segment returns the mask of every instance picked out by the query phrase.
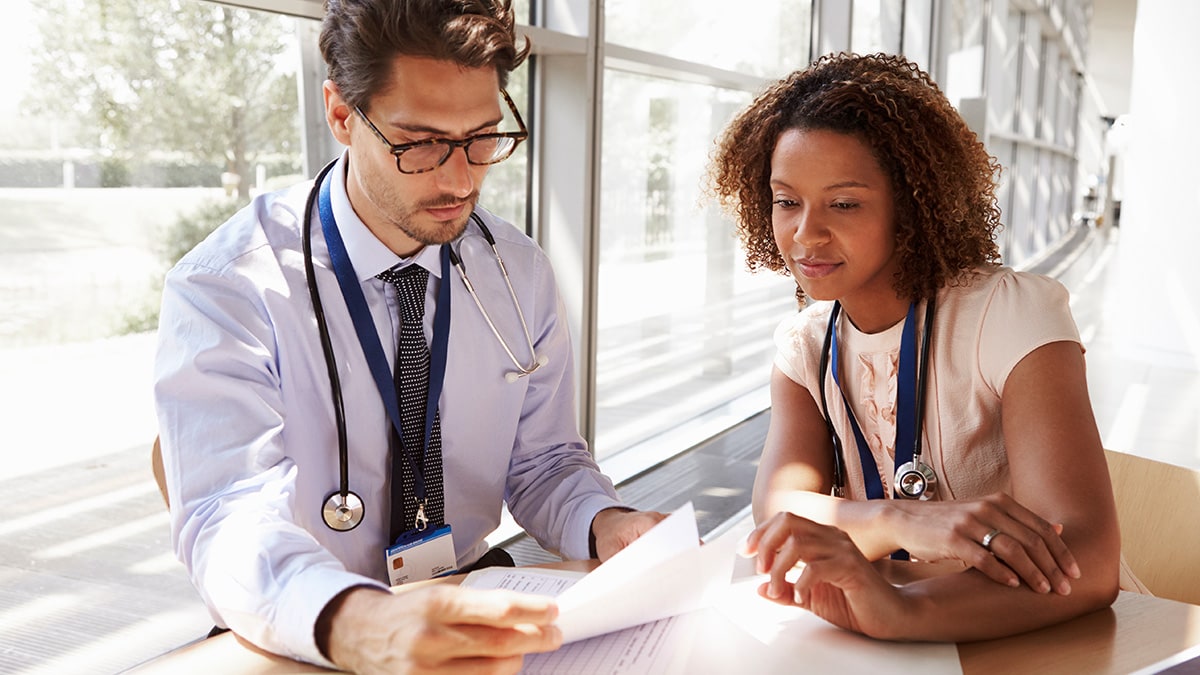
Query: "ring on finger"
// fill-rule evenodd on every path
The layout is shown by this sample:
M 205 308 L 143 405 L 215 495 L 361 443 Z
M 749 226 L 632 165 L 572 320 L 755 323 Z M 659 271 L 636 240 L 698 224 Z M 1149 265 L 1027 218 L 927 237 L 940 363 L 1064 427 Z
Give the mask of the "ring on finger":
M 982 547 L 991 552 L 991 545 L 996 537 L 1002 533 L 999 529 L 992 529 L 982 538 L 981 543 Z

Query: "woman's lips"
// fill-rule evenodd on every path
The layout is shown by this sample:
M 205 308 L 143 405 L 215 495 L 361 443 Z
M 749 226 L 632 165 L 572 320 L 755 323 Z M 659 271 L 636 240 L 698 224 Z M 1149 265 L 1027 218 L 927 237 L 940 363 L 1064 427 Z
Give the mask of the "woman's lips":
M 839 263 L 811 260 L 797 260 L 796 265 L 802 276 L 811 279 L 816 279 L 824 277 L 834 272 L 839 265 Z

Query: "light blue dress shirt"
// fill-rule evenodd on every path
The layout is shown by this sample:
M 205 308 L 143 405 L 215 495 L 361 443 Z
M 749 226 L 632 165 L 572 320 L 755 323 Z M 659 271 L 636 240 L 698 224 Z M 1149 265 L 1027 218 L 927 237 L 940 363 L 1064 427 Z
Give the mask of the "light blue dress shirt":
M 329 666 L 315 645 L 313 630 L 318 613 L 338 592 L 357 584 L 386 585 L 385 557 L 389 512 L 389 423 L 333 272 L 315 208 L 311 225 L 315 271 L 341 379 L 349 444 L 349 488 L 363 498 L 366 516 L 355 530 L 337 533 L 323 524 L 322 505 L 339 486 L 338 446 L 328 375 L 305 278 L 300 230 L 311 183 L 257 198 L 180 261 L 166 278 L 160 322 L 155 391 L 171 510 L 172 543 L 216 621 L 269 651 Z M 546 365 L 512 383 L 504 378 L 514 368 L 457 275 L 441 280 L 440 246 L 430 246 L 402 262 L 356 216 L 345 193 L 345 155 L 332 170 L 331 200 L 336 219 L 388 358 L 393 359 L 399 330 L 396 290 L 373 276 L 400 263 L 422 264 L 430 273 L 426 302 L 426 338 L 430 339 L 439 283 L 453 283 L 448 363 L 440 403 L 446 522 L 452 525 L 458 565 L 470 564 L 486 550 L 485 538 L 500 522 L 502 502 L 539 544 L 570 559 L 587 558 L 590 521 L 599 510 L 620 504 L 610 480 L 601 474 L 577 431 L 571 347 L 561 301 L 547 257 L 524 233 L 482 209 L 477 209 L 498 242 L 537 351 L 549 359 Z M 494 256 L 473 222 L 456 245 L 482 303 L 520 361 L 529 361 L 522 329 Z

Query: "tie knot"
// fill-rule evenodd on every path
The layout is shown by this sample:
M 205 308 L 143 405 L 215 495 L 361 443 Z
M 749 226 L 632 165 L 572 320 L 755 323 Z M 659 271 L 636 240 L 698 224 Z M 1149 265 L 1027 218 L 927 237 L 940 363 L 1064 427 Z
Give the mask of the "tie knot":
M 396 287 L 400 303 L 402 317 L 405 322 L 423 320 L 425 295 L 429 271 L 417 264 L 411 264 L 399 270 L 389 269 L 375 275 L 381 280 L 392 284 Z

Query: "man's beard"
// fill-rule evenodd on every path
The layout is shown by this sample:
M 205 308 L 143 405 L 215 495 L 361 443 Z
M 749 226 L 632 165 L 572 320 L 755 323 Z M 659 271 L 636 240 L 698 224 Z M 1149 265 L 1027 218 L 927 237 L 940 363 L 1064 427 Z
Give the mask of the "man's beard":
M 462 234 L 478 199 L 479 194 L 477 190 L 463 199 L 445 196 L 417 204 L 402 218 L 394 222 L 395 226 L 411 238 L 424 245 L 440 245 L 453 241 Z M 423 228 L 418 225 L 414 214 L 420 213 L 427 209 L 449 207 L 464 203 L 468 210 L 457 221 L 442 222 L 435 228 Z

